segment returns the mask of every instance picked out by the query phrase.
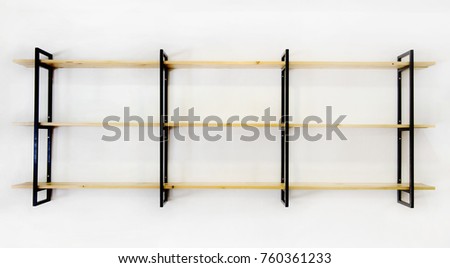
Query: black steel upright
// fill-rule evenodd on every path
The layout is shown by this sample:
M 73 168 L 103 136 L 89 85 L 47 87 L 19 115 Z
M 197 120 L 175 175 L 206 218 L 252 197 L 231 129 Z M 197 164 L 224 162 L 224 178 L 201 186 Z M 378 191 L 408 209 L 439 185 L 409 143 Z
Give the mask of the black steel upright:
M 289 49 L 286 49 L 284 54 L 281 59 L 285 63 L 281 71 L 281 136 L 281 183 L 284 183 L 284 189 L 281 190 L 281 199 L 285 206 L 285 207 L 289 207 Z
M 165 202 L 168 200 L 169 190 L 165 189 L 165 185 L 168 181 L 168 149 L 169 127 L 167 124 L 168 122 L 168 75 L 169 71 L 167 66 L 165 63 L 168 59 L 167 55 L 164 52 L 162 48 L 160 51 L 160 207 L 163 207 Z
M 39 48 L 35 48 L 35 70 L 34 93 L 34 127 L 33 150 L 33 206 L 37 206 L 50 201 L 52 197 L 52 189 L 43 189 L 39 188 L 39 182 L 38 178 L 39 174 L 39 161 L 38 157 L 39 153 L 39 129 L 47 129 L 47 154 L 46 177 L 46 182 L 50 184 L 51 180 L 52 148 L 53 132 L 53 126 L 41 126 L 39 121 L 40 101 L 40 67 L 47 69 L 48 73 L 48 90 L 47 113 L 47 121 L 52 123 L 52 114 L 53 102 L 52 98 L 53 94 L 53 79 L 54 67 L 41 61 L 40 57 L 41 55 L 46 56 L 49 60 L 53 59 L 53 55 Z M 46 190 L 46 198 L 38 201 L 38 192 L 43 190 Z
M 397 57 L 397 61 L 401 62 L 403 58 L 408 57 L 409 59 L 409 64 L 404 67 L 398 68 L 397 73 L 397 88 L 398 102 L 397 107 L 398 119 L 397 123 L 402 125 L 402 75 L 404 71 L 409 70 L 409 126 L 404 128 L 399 127 L 397 133 L 397 182 L 398 184 L 402 183 L 402 133 L 406 130 L 409 134 L 409 190 L 397 190 L 397 202 L 411 208 L 414 208 L 414 51 L 410 50 Z M 402 193 L 407 193 L 409 196 L 409 201 L 403 201 L 402 197 Z

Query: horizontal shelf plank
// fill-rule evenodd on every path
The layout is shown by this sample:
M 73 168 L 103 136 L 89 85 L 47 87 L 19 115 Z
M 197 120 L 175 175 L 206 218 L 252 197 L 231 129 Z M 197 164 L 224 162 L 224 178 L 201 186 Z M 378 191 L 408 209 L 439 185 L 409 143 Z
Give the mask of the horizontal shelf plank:
M 168 125 L 166 126 L 173 127 L 224 127 L 241 127 L 245 126 L 256 127 L 279 127 L 283 124 L 275 123 L 271 123 L 267 124 L 263 123 L 249 123 L 245 124 L 241 123 L 234 122 L 236 123 L 218 123 L 212 122 L 208 123 L 194 122 L 196 123 L 182 122 L 177 123 L 171 122 L 170 122 L 166 124 Z
M 165 186 L 166 189 L 276 189 L 280 190 L 284 187 L 282 183 L 260 182 L 229 182 L 231 183 L 225 182 L 184 182 L 174 182 L 172 183 L 166 183 Z
M 41 60 L 41 62 L 51 66 L 55 68 L 159 68 L 159 61 L 140 61 L 118 60 L 57 60 Z M 34 59 L 15 59 L 14 62 L 29 68 L 34 68 Z
M 42 126 L 63 127 L 102 127 L 104 123 L 100 122 L 40 122 L 41 127 Z M 127 123 L 121 122 L 108 122 L 108 125 L 113 126 L 122 127 L 126 125 L 130 126 L 131 127 L 136 127 L 140 125 L 136 122 L 131 122 Z M 32 126 L 35 124 L 32 122 L 16 122 L 18 123 L 14 123 L 14 125 L 21 126 Z M 160 123 L 144 123 L 144 126 L 152 126 L 159 127 Z
M 55 182 L 49 183 L 43 182 L 39 182 L 39 188 L 42 189 L 113 189 L 117 188 L 118 189 L 159 188 L 159 183 L 125 182 Z M 208 183 L 204 182 L 198 183 L 185 183 L 182 182 L 178 183 L 165 183 L 165 189 L 282 189 L 283 184 L 279 183 Z M 13 188 L 32 188 L 32 182 L 27 182 L 21 184 L 13 185 Z
M 385 69 L 396 69 L 405 67 L 410 64 L 407 62 L 399 62 L 395 61 L 391 62 L 362 62 L 354 61 L 356 62 L 338 61 L 290 61 L 289 66 L 292 69 L 317 68 L 343 68 L 380 69 L 378 68 Z M 427 68 L 435 64 L 435 62 L 415 62 L 414 65 L 415 68 Z
M 391 183 L 336 183 L 314 182 L 307 182 L 295 183 L 290 183 L 290 190 L 409 190 L 409 184 L 405 183 L 401 184 Z M 41 182 L 38 184 L 40 189 L 154 189 L 159 188 L 159 183 L 155 182 L 53 182 L 51 183 Z M 165 189 L 270 189 L 279 190 L 284 189 L 284 183 L 257 182 L 231 182 L 227 183 L 211 182 L 174 182 L 165 184 Z M 435 187 L 420 183 L 414 183 L 415 190 L 435 190 Z M 13 186 L 13 188 L 32 188 L 32 182 L 21 183 Z
M 393 183 L 313 183 L 306 182 L 302 183 L 290 183 L 290 189 L 295 190 L 409 190 L 409 184 L 405 183 L 401 184 Z M 415 183 L 414 186 L 415 190 L 435 190 L 435 187 L 427 185 L 420 183 Z
M 159 61 L 141 61 L 119 60 L 62 60 L 54 59 L 52 60 L 41 60 L 41 62 L 56 68 L 159 68 Z M 185 68 L 226 68 L 270 68 L 279 69 L 284 67 L 285 63 L 281 61 L 165 61 L 167 67 L 172 69 Z M 384 61 L 365 62 L 357 61 L 290 61 L 289 66 L 292 69 L 315 68 L 365 68 L 369 69 L 378 68 L 387 69 L 391 68 L 396 69 L 408 66 L 408 62 Z M 34 59 L 15 59 L 15 63 L 31 68 L 34 67 Z M 414 68 L 426 68 L 435 64 L 434 62 L 414 62 Z
M 337 127 L 342 128 L 407 128 L 410 126 L 407 124 L 338 124 Z M 302 124 L 290 123 L 289 126 L 292 127 L 305 127 L 320 128 L 331 127 L 334 125 L 324 124 Z M 435 125 L 429 124 L 416 124 L 415 123 L 414 128 L 431 128 L 435 127 Z
M 140 189 L 155 188 L 153 189 L 159 188 L 159 183 L 147 182 L 53 182 L 49 183 L 45 182 L 39 182 L 38 187 L 41 189 Z M 13 185 L 13 188 L 32 188 L 32 182 L 25 182 L 17 185 Z
M 215 123 L 208 123 L 208 124 L 197 122 L 193 123 L 183 122 L 176 123 L 170 122 L 165 125 L 172 127 L 187 127 L 191 126 L 196 127 L 243 127 L 244 123 L 225 123 L 221 124 Z M 40 122 L 40 126 L 67 127 L 102 127 L 104 123 L 98 122 Z M 336 127 L 343 128 L 407 128 L 410 126 L 406 124 L 340 124 Z M 334 125 L 320 124 L 301 124 L 291 123 L 288 125 L 292 128 L 304 127 L 319 128 L 331 127 Z M 283 124 L 275 123 L 266 124 L 264 123 L 249 123 L 244 126 L 255 127 L 279 127 Z M 109 122 L 108 125 L 113 126 L 122 127 L 126 125 L 132 127 L 136 127 L 140 124 L 136 122 L 123 123 L 125 122 Z M 432 128 L 436 126 L 429 124 L 416 124 L 414 128 Z M 34 122 L 18 122 L 14 125 L 23 126 L 33 126 Z M 144 123 L 144 126 L 150 126 L 159 127 L 161 123 Z
M 284 67 L 285 63 L 281 61 L 166 61 L 165 64 L 171 69 L 197 68 L 204 68 L 223 69 L 246 68 L 259 68 L 280 69 Z

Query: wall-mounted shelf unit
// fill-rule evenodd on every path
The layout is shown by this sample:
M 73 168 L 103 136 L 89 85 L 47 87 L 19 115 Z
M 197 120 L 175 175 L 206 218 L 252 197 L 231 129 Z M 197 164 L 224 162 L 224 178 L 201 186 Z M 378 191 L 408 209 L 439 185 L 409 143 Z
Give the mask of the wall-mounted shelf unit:
M 170 61 L 164 51 L 160 50 L 160 61 L 72 60 L 59 60 L 53 59 L 53 55 L 41 49 L 35 48 L 35 59 L 18 59 L 13 62 L 34 69 L 34 122 L 20 122 L 16 125 L 33 126 L 34 131 L 33 146 L 33 181 L 14 185 L 13 188 L 31 188 L 33 193 L 33 207 L 51 201 L 53 189 L 160 189 L 160 206 L 163 207 L 168 198 L 170 190 L 179 189 L 258 189 L 281 190 L 281 199 L 285 206 L 289 207 L 289 190 L 392 190 L 397 191 L 397 201 L 401 204 L 414 208 L 414 190 L 434 190 L 435 187 L 415 182 L 414 171 L 414 130 L 435 127 L 428 124 L 414 124 L 414 70 L 426 68 L 432 66 L 435 62 L 415 62 L 413 49 L 397 57 L 397 61 L 387 62 L 359 62 L 289 61 L 289 50 L 285 51 L 280 61 Z M 281 132 L 281 173 L 278 182 L 225 182 L 219 183 L 197 182 L 170 182 L 168 174 L 168 148 L 170 129 L 176 127 L 218 127 L 243 127 L 242 123 L 223 124 L 213 123 L 168 122 L 168 96 L 169 70 L 177 68 L 269 68 L 281 70 L 281 119 L 279 123 L 266 124 L 262 123 L 249 123 L 248 126 L 278 128 Z M 160 167 L 159 182 L 55 182 L 51 176 L 53 129 L 57 127 L 102 127 L 102 122 L 52 122 L 53 105 L 52 95 L 54 70 L 60 68 L 160 68 L 160 122 L 154 123 L 145 123 L 144 126 L 160 127 Z M 388 128 L 397 129 L 397 173 L 392 183 L 387 183 L 295 182 L 290 182 L 289 171 L 289 139 L 288 130 L 292 128 L 307 127 L 323 128 L 329 126 L 325 124 L 300 124 L 284 120 L 289 117 L 289 70 L 300 68 L 341 68 L 394 69 L 397 73 L 397 121 L 393 124 L 341 124 L 336 126 L 344 128 Z M 45 182 L 40 181 L 38 177 L 39 129 L 47 130 L 47 172 Z M 40 105 L 39 100 L 40 90 L 40 68 L 48 69 L 48 85 L 47 122 L 39 122 Z M 409 71 L 409 122 L 402 122 L 402 83 L 404 71 Z M 402 180 L 403 147 L 402 136 L 403 132 L 408 132 L 408 157 L 409 171 L 407 183 Z M 108 125 L 137 127 L 138 123 L 110 122 Z M 38 200 L 39 191 L 46 191 L 46 199 Z M 408 194 L 408 200 L 404 201 L 402 193 Z M 40 59 L 43 55 L 48 59 Z M 401 61 L 407 57 L 409 61 Z

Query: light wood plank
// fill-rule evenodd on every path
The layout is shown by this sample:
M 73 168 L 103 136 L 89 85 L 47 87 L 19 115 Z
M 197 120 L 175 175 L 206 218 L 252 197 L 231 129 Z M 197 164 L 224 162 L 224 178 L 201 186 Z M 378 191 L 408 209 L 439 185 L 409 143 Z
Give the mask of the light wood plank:
M 386 69 L 396 69 L 408 66 L 408 62 L 399 62 L 395 61 L 391 62 L 361 62 L 357 61 L 353 62 L 341 61 L 289 61 L 289 68 L 292 69 L 320 68 L 344 68 L 379 69 L 377 68 Z M 415 68 L 427 68 L 435 64 L 435 62 L 415 62 L 414 65 Z
M 50 183 L 44 182 L 39 182 L 38 187 L 41 189 L 149 189 L 147 188 L 154 189 L 159 188 L 159 182 L 54 182 Z M 32 182 L 27 182 L 21 184 L 13 185 L 13 188 L 32 188 Z
M 42 126 L 64 127 L 102 127 L 104 123 L 98 122 L 40 122 L 41 127 Z M 125 124 L 124 122 L 110 122 L 107 124 L 111 126 L 122 127 L 126 125 L 127 125 L 131 127 L 136 127 L 140 126 L 139 123 L 133 121 Z M 21 126 L 32 126 L 35 124 L 32 122 L 16 122 L 18 123 L 14 123 L 14 125 Z M 144 126 L 149 126 L 158 127 L 160 126 L 159 122 L 157 123 L 144 123 Z
M 56 68 L 159 68 L 159 61 L 142 61 L 120 60 L 55 60 L 42 60 L 40 61 Z M 280 69 L 286 64 L 281 61 L 166 61 L 165 63 L 170 69 L 185 68 L 270 68 Z M 356 61 L 352 62 L 334 61 L 290 61 L 290 69 L 311 68 L 364 68 L 368 69 L 379 68 L 391 68 L 395 69 L 407 66 L 409 62 L 360 62 Z M 15 59 L 15 63 L 31 68 L 34 67 L 34 59 Z M 415 62 L 415 68 L 426 68 L 435 64 L 434 62 Z
M 408 190 L 410 186 L 406 183 L 401 184 L 391 183 L 347 183 L 305 182 L 295 183 L 290 183 L 290 190 Z M 41 182 L 38 184 L 40 189 L 154 189 L 159 188 L 159 183 L 155 182 L 53 182 L 51 183 Z M 258 182 L 174 182 L 165 184 L 165 189 L 272 189 L 277 190 L 284 189 L 284 183 Z M 435 190 L 435 187 L 419 183 L 414 183 L 415 190 Z M 13 188 L 32 188 L 32 182 L 21 183 L 13 186 Z
M 159 68 L 159 61 L 141 61 L 119 60 L 41 60 L 41 62 L 47 64 L 56 68 Z M 13 62 L 29 68 L 34 68 L 34 59 L 18 59 Z
M 188 122 L 180 122 L 178 123 L 170 122 L 165 125 L 172 127 L 190 127 L 188 126 L 197 127 L 241 127 L 245 124 L 236 122 L 232 123 L 224 123 L 220 124 L 213 122 L 207 124 L 199 122 L 190 123 Z M 41 126 L 66 127 L 101 127 L 104 125 L 100 122 L 41 122 Z M 407 128 L 410 126 L 406 124 L 340 124 L 336 127 L 343 128 Z M 294 128 L 303 127 L 320 128 L 330 127 L 333 125 L 321 124 L 304 124 L 290 123 L 289 127 Z M 267 124 L 255 122 L 246 124 L 246 126 L 253 127 L 280 127 L 284 124 L 274 123 Z M 416 124 L 414 128 L 432 128 L 436 125 L 426 124 Z M 22 126 L 33 126 L 34 122 L 17 122 L 13 125 Z M 121 127 L 125 126 L 124 122 L 109 122 L 109 126 L 114 126 Z M 154 123 L 144 123 L 144 126 L 148 126 L 159 127 L 159 122 Z M 126 125 L 133 127 L 139 126 L 138 122 L 128 122 Z
M 407 128 L 410 126 L 407 124 L 338 124 L 337 127 L 342 128 Z M 301 127 L 322 128 L 331 127 L 334 125 L 324 124 L 304 124 L 290 123 L 289 126 L 292 127 Z M 435 126 L 436 125 L 428 124 L 416 124 L 415 123 L 414 128 L 434 128 Z
M 301 182 L 299 183 L 290 183 L 290 189 L 295 190 L 409 190 L 409 184 L 405 183 L 401 184 L 391 183 L 331 183 L 323 182 L 325 183 L 315 182 Z M 435 187 L 427 185 L 420 183 L 414 183 L 415 190 L 435 190 Z
M 214 183 L 210 182 L 175 182 L 173 183 L 166 183 L 165 186 L 166 189 L 263 189 L 282 189 L 284 185 L 280 183 L 260 182 L 218 182 Z
M 117 189 L 122 189 L 155 188 L 159 188 L 159 183 L 143 182 L 54 182 L 50 183 L 44 182 L 39 182 L 39 188 L 42 189 Z M 241 182 L 233 183 L 210 183 L 206 182 L 194 183 L 189 183 L 180 182 L 176 183 L 165 183 L 165 189 L 282 189 L 282 183 L 239 183 Z M 32 188 L 32 181 L 24 183 L 13 185 L 13 188 Z
M 178 122 L 180 123 L 169 122 L 167 125 L 170 127 L 190 127 L 188 126 L 195 127 L 241 127 L 245 126 L 254 127 L 278 127 L 282 126 L 282 124 L 276 123 L 264 124 L 266 123 L 256 123 L 258 122 L 244 124 L 236 122 L 232 123 L 221 123 L 211 122 L 207 124 L 206 123 L 196 122 L 192 123 L 186 122 Z
M 284 126 L 284 124 L 276 123 L 264 124 L 266 123 L 250 123 L 246 124 L 240 123 L 224 123 L 220 124 L 213 122 L 207 124 L 199 122 L 192 123 L 184 122 L 180 122 L 176 124 L 173 122 L 169 122 L 167 125 L 170 127 L 187 127 L 191 126 L 196 127 L 241 127 L 245 126 L 256 127 L 279 127 Z M 337 127 L 342 128 L 407 128 L 410 126 L 406 124 L 338 124 Z M 297 127 L 306 128 L 304 127 L 321 128 L 331 127 L 334 125 L 324 124 L 304 124 L 290 123 L 289 127 L 299 128 Z M 436 126 L 429 124 L 417 124 L 413 127 L 418 128 L 432 128 Z
M 311 183 L 306 182 L 304 183 L 291 183 L 289 188 L 293 190 L 409 190 L 409 184 L 383 183 Z M 165 186 L 166 189 L 279 189 L 277 190 L 284 189 L 284 183 L 220 183 L 197 182 L 199 183 L 167 183 Z M 435 190 L 435 187 L 419 183 L 415 183 L 415 190 Z
M 241 123 L 226 123 L 220 124 L 213 122 L 207 124 L 198 122 L 193 123 L 183 122 L 178 123 L 170 122 L 165 125 L 171 127 L 190 127 L 188 126 L 197 127 L 241 127 L 244 125 Z M 42 126 L 65 127 L 102 127 L 104 123 L 98 122 L 41 122 L 40 125 Z M 282 125 L 278 123 L 272 123 L 267 126 L 263 123 L 249 123 L 245 126 L 260 127 L 279 127 Z M 32 122 L 17 122 L 13 125 L 22 126 L 32 126 L 35 124 Z M 108 124 L 111 126 L 123 127 L 125 124 L 124 122 L 109 122 Z M 144 126 L 148 126 L 159 127 L 161 123 L 144 123 Z M 131 127 L 136 127 L 141 126 L 136 122 L 130 122 L 126 124 Z
M 280 69 L 284 67 L 285 63 L 281 61 L 166 61 L 165 63 L 168 67 L 172 69 L 193 68 L 208 68 L 223 69 L 244 68 L 271 68 Z

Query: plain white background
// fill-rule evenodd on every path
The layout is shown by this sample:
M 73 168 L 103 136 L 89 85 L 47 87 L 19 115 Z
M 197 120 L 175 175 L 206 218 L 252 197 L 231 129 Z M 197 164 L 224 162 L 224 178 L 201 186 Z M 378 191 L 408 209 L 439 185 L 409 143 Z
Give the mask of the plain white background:
M 450 6 L 446 1 L 376 1 L 365 3 L 358 1 L 171 1 L 4 1 L 0 2 L 0 82 L 0 124 L 0 246 L 11 247 L 379 247 L 446 247 L 450 246 L 449 181 L 449 85 L 448 78 Z M 236 190 L 172 190 L 170 201 L 161 210 L 157 190 L 55 190 L 53 201 L 37 208 L 31 207 L 31 190 L 12 190 L 10 185 L 32 180 L 32 128 L 13 126 L 14 122 L 33 121 L 33 70 L 14 64 L 13 58 L 33 58 L 34 46 L 54 53 L 56 59 L 99 59 L 158 60 L 159 49 L 164 48 L 171 60 L 278 60 L 285 49 L 290 48 L 291 60 L 394 61 L 399 54 L 414 48 L 417 61 L 437 61 L 436 66 L 416 72 L 416 123 L 436 124 L 436 128 L 416 131 L 416 180 L 436 186 L 438 191 L 416 192 L 416 208 L 410 209 L 396 203 L 396 193 L 391 191 L 296 191 L 291 193 L 291 208 L 283 208 L 278 191 Z M 333 106 L 334 115 L 347 114 L 346 123 L 396 123 L 396 70 L 291 70 L 291 113 L 297 123 L 309 115 L 325 116 L 325 106 Z M 55 71 L 54 104 L 54 121 L 83 122 L 98 122 L 108 115 L 123 116 L 123 106 L 129 106 L 134 115 L 157 116 L 159 112 L 159 74 L 157 69 L 63 69 Z M 100 128 L 57 128 L 54 140 L 53 181 L 159 181 L 159 143 L 151 141 L 138 142 L 135 130 L 131 141 L 103 142 L 101 136 L 110 133 Z M 345 129 L 346 140 L 308 142 L 302 139 L 291 143 L 291 177 L 293 181 L 390 182 L 396 181 L 396 131 L 389 129 Z M 180 107 L 182 114 L 193 106 L 200 116 L 262 115 L 267 106 L 278 116 L 280 108 L 280 70 L 172 70 L 170 80 L 170 108 Z M 233 129 L 233 142 L 170 141 L 170 181 L 278 181 L 280 170 L 280 145 L 262 138 L 252 143 L 237 140 L 244 130 Z

